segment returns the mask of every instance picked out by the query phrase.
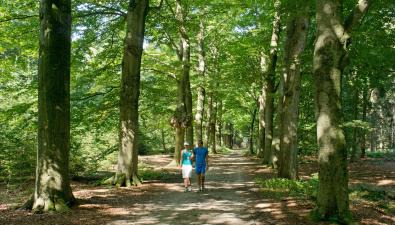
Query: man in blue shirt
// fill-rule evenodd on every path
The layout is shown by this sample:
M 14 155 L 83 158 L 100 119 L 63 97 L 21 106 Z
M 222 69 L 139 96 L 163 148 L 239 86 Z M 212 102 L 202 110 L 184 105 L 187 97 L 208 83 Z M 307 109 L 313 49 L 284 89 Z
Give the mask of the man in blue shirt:
M 204 148 L 202 140 L 198 140 L 198 147 L 196 147 L 193 151 L 193 158 L 195 161 L 195 172 L 197 175 L 199 190 L 199 191 L 203 191 L 205 188 L 204 184 L 205 180 L 205 173 L 208 169 L 209 168 L 208 159 L 208 150 L 205 146 Z

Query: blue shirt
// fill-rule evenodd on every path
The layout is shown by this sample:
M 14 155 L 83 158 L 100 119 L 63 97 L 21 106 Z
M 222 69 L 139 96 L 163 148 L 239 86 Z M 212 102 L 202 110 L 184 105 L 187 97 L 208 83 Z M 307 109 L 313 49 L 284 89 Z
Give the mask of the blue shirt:
M 192 165 L 192 163 L 190 159 L 190 158 L 192 155 L 192 153 L 188 151 L 183 151 L 182 156 L 182 165 Z
M 205 166 L 206 164 L 206 157 L 208 154 L 208 149 L 204 147 L 199 147 L 195 148 L 193 152 L 194 152 L 196 165 L 199 166 Z

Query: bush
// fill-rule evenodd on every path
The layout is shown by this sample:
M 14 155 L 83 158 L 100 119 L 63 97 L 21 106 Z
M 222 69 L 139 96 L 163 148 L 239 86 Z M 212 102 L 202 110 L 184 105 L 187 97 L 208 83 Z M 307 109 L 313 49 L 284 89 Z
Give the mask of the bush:
M 291 180 L 283 178 L 274 178 L 265 180 L 263 179 L 257 179 L 256 181 L 259 185 L 265 195 L 278 198 L 287 197 L 305 198 L 310 199 L 316 199 L 318 187 L 318 174 L 314 174 L 312 178 L 308 180 L 301 180 L 299 181 L 295 180 Z

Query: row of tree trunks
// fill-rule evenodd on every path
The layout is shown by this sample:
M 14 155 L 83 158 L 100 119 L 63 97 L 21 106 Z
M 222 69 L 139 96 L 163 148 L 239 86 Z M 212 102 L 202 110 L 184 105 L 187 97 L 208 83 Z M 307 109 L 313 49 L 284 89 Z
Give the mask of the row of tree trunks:
M 141 183 L 138 177 L 138 138 L 139 134 L 138 123 L 138 104 L 140 92 L 140 72 L 144 38 L 145 28 L 145 20 L 148 12 L 149 6 L 148 0 L 131 0 L 128 6 L 126 35 L 124 41 L 124 51 L 122 63 L 122 73 L 120 99 L 120 136 L 119 134 L 120 148 L 118 158 L 117 171 L 112 183 L 118 186 L 124 186 L 129 187 L 132 185 L 140 185 Z
M 274 104 L 275 80 L 275 73 L 277 62 L 277 55 L 279 42 L 280 26 L 280 0 L 275 0 L 274 4 L 275 10 L 271 40 L 270 47 L 270 51 L 267 63 L 264 56 L 260 58 L 265 61 L 260 63 L 263 68 L 264 80 L 264 93 L 265 91 L 264 107 L 265 117 L 264 115 L 265 127 L 265 136 L 263 158 L 263 163 L 267 164 L 272 165 L 273 161 L 272 141 L 273 139 L 273 126 Z
M 299 105 L 300 88 L 301 84 L 300 69 L 301 61 L 300 56 L 305 47 L 306 43 L 310 17 L 308 13 L 309 7 L 308 2 L 301 5 L 298 5 L 294 13 L 289 18 L 286 29 L 286 39 L 284 51 L 284 70 L 280 80 L 281 84 L 279 106 L 280 123 L 279 128 L 280 150 L 278 167 L 278 176 L 283 178 L 296 179 L 298 178 L 298 144 L 297 133 L 298 127 Z

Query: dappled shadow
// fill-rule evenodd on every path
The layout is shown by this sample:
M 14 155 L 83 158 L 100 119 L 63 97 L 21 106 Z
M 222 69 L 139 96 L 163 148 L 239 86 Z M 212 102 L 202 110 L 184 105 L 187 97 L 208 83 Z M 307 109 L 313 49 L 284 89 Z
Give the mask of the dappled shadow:
M 0 224 L 51 224 L 68 225 L 78 224 L 91 225 L 158 224 L 306 224 L 317 224 L 309 220 L 308 214 L 314 208 L 314 202 L 306 199 L 286 198 L 279 199 L 274 196 L 264 196 L 254 182 L 254 178 L 272 178 L 276 176 L 273 170 L 260 164 L 260 159 L 242 157 L 242 151 L 235 151 L 228 156 L 220 155 L 212 156 L 211 167 L 206 176 L 206 183 L 207 191 L 196 193 L 196 176 L 192 177 L 194 191 L 185 193 L 182 183 L 181 175 L 174 171 L 165 182 L 152 180 L 139 187 L 127 188 L 116 188 L 109 186 L 96 186 L 73 182 L 74 195 L 78 198 L 80 204 L 70 212 L 62 214 L 53 214 L 35 215 L 28 212 L 20 212 L 7 209 L 0 209 Z M 395 222 L 388 216 L 363 207 L 352 202 L 351 208 L 359 223 L 364 224 L 390 224 Z M 363 174 L 377 176 L 371 183 L 375 185 L 388 186 L 393 185 L 384 180 L 393 180 L 392 171 L 388 173 L 384 179 L 379 179 L 381 168 L 379 164 L 376 172 Z M 354 177 L 367 170 L 351 165 L 351 182 L 365 182 Z M 313 161 L 301 165 L 301 170 L 315 172 L 316 168 Z M 369 213 L 369 217 L 363 217 L 364 213 Z M 305 176 L 312 176 L 306 172 Z M 330 224 L 324 222 L 319 224 Z

